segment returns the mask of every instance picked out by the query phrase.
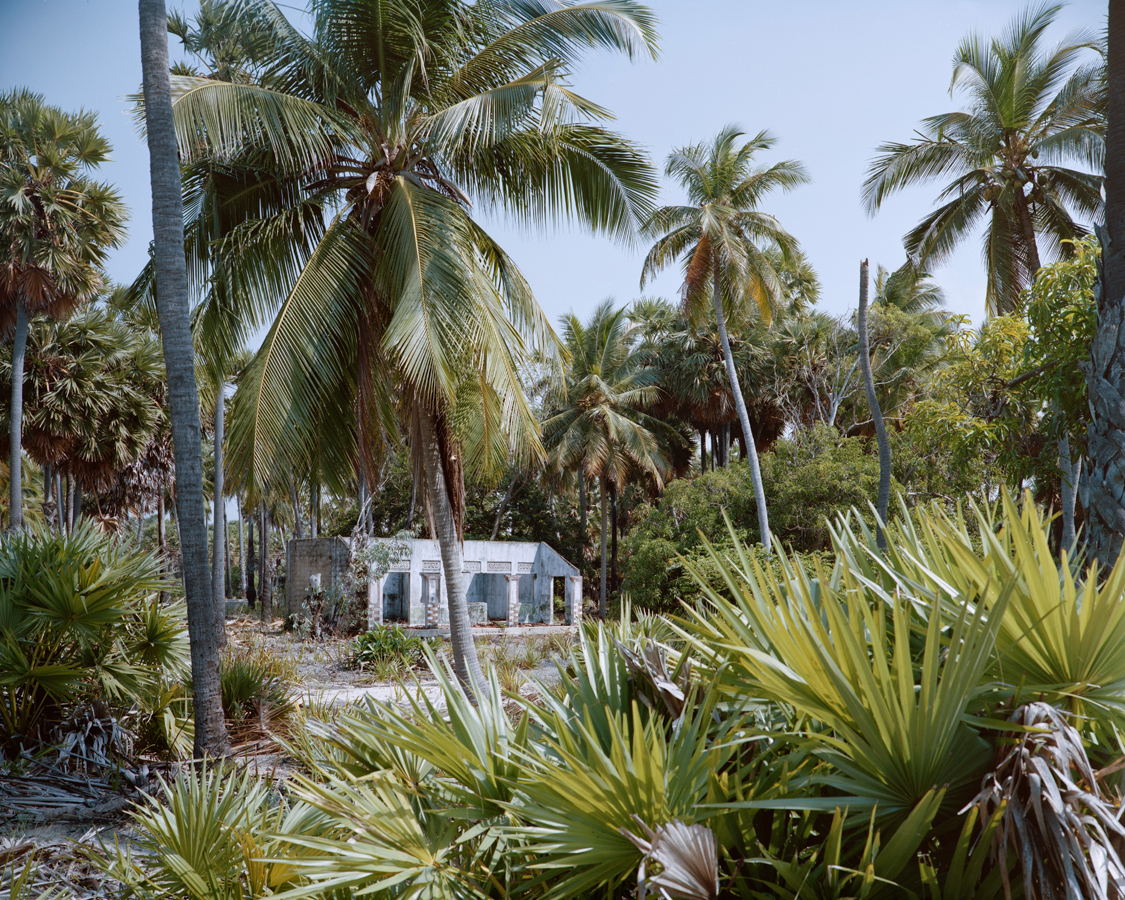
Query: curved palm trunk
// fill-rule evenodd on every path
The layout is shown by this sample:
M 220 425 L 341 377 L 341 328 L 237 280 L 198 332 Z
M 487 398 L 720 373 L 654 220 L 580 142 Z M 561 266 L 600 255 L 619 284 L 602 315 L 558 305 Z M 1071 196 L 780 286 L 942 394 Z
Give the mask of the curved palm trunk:
M 226 595 L 224 575 L 226 560 L 224 482 L 224 404 L 220 385 L 214 413 L 214 459 L 215 471 L 214 475 L 212 569 L 211 587 L 215 610 L 216 633 L 219 646 L 226 646 L 225 620 L 226 616 Z
M 713 274 L 713 294 L 719 334 L 724 356 L 724 361 L 739 418 L 745 437 L 757 509 L 761 541 L 766 552 L 770 552 L 771 544 L 767 508 L 756 445 L 735 367 L 726 327 L 725 317 L 722 306 L 718 265 L 715 264 Z
M 427 408 L 422 408 L 418 414 L 423 456 L 423 475 L 433 514 L 435 533 L 441 552 L 447 592 L 447 603 L 455 673 L 462 686 L 480 700 L 489 696 L 488 684 L 483 675 L 477 655 L 468 613 L 463 574 L 463 558 L 443 468 L 436 415 Z
M 604 475 L 601 479 L 600 492 L 600 527 L 601 558 L 599 612 L 599 617 L 604 621 L 607 616 L 607 542 L 608 518 L 608 481 Z
M 867 399 L 873 419 L 878 443 L 880 470 L 877 505 L 879 520 L 876 530 L 877 546 L 886 550 L 887 542 L 882 524 L 887 521 L 891 478 L 891 452 L 882 412 L 875 389 L 870 360 L 870 348 L 867 325 L 868 313 L 868 261 L 864 260 L 860 267 L 860 287 L 858 317 L 858 326 L 860 347 L 859 360 Z
M 194 696 L 194 756 L 229 756 L 230 746 L 221 704 L 218 649 L 211 591 L 202 478 L 201 444 L 198 399 L 190 326 L 179 159 L 171 101 L 165 0 L 138 0 L 147 137 L 150 155 L 155 267 L 158 286 L 157 305 L 166 372 L 177 487 L 176 498 L 186 593 Z
M 17 319 L 13 344 L 10 422 L 10 457 L 9 468 L 10 490 L 10 516 L 9 525 L 12 530 L 23 529 L 22 484 L 22 401 L 26 348 L 29 326 L 29 317 L 25 306 L 21 301 L 17 307 Z

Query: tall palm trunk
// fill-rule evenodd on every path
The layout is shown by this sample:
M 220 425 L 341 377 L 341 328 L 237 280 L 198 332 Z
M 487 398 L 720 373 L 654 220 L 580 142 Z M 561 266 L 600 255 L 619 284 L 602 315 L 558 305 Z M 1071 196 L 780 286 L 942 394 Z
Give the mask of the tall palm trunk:
M 880 549 L 886 549 L 887 543 L 882 524 L 887 521 L 891 478 L 891 451 L 881 409 L 875 389 L 870 359 L 870 346 L 868 332 L 868 260 L 864 260 L 860 267 L 860 284 L 858 318 L 859 343 L 859 360 L 867 399 L 873 419 L 877 437 L 880 468 L 877 505 L 879 520 L 876 531 L 877 544 Z
M 248 533 L 247 546 L 247 561 L 246 565 L 247 577 L 247 584 L 246 595 L 249 608 L 253 608 L 257 600 L 257 592 L 255 584 L 255 559 L 254 526 L 254 515 L 252 511 L 247 518 L 247 529 Z
M 262 622 L 271 622 L 273 617 L 272 602 L 273 598 L 272 587 L 272 563 L 269 546 L 270 520 L 267 504 L 263 501 L 261 508 L 260 546 L 260 565 L 259 596 Z
M 599 609 L 599 617 L 604 621 L 607 616 L 607 542 L 608 520 L 608 480 L 603 474 L 600 485 L 600 539 L 601 559 Z
M 226 558 L 224 480 L 224 401 L 222 387 L 220 383 L 215 406 L 214 419 L 214 461 L 213 538 L 211 588 L 215 611 L 216 634 L 219 647 L 226 646 L 226 594 L 224 576 Z
M 580 549 L 581 547 L 583 558 L 586 545 L 587 519 L 587 507 L 586 476 L 584 472 L 579 469 L 579 514 L 580 518 L 579 527 Z
M 13 340 L 10 421 L 10 455 L 9 470 L 10 492 L 10 528 L 15 531 L 23 528 L 22 485 L 22 436 L 23 388 L 26 348 L 29 326 L 29 317 L 25 306 L 21 301 L 17 306 L 17 322 Z
M 139 0 L 139 11 L 146 127 L 150 158 L 157 305 L 166 372 L 177 487 L 176 498 L 186 594 L 194 697 L 194 757 L 226 756 L 231 751 L 221 704 L 218 649 L 211 592 L 202 478 L 201 431 L 190 326 L 179 158 L 171 100 L 165 0 Z
M 708 468 L 706 442 L 706 430 L 702 428 L 699 429 L 700 455 L 701 474 L 707 474 Z
M 236 493 L 237 530 L 239 563 L 240 574 L 239 575 L 239 596 L 245 598 L 247 595 L 247 561 L 245 549 L 243 533 L 244 527 L 241 503 L 241 495 Z
M 289 485 L 290 483 L 291 502 L 294 510 L 295 536 L 298 540 L 303 538 L 303 530 L 295 481 L 290 476 Z
M 611 487 L 610 495 L 611 507 L 611 553 L 610 588 L 616 594 L 618 582 L 618 523 L 617 492 L 615 487 Z
M 462 552 L 445 477 L 436 414 L 424 407 L 418 412 L 423 458 L 423 473 L 433 515 L 435 534 L 441 552 L 447 592 L 447 602 L 455 673 L 461 684 L 476 697 L 483 699 L 488 696 L 489 688 L 483 675 L 477 655 L 469 618 L 464 584 Z
M 1089 503 L 1087 508 L 1088 538 L 1091 555 L 1104 565 L 1113 565 L 1120 551 L 1125 527 L 1125 427 L 1121 392 L 1125 379 L 1125 7 L 1119 2 L 1109 3 L 1107 61 L 1108 99 L 1105 163 L 1105 231 L 1099 233 L 1103 249 L 1102 266 L 1096 290 L 1098 321 L 1087 377 L 1092 416 L 1088 429 Z
M 765 496 L 756 445 L 736 371 L 727 331 L 725 317 L 722 306 L 719 267 L 717 261 L 713 267 L 713 296 L 719 334 L 724 356 L 724 360 L 737 412 L 746 438 L 748 457 L 750 461 L 752 482 L 755 495 L 761 539 L 764 549 L 768 553 L 771 547 L 771 540 Z

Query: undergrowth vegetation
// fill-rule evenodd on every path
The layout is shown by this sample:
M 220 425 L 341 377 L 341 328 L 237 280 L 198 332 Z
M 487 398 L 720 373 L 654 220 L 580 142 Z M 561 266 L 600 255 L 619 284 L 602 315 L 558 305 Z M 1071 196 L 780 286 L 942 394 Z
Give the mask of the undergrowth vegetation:
M 69 536 L 38 528 L 0 537 L 0 753 L 10 757 L 24 750 L 37 751 L 70 716 L 96 705 L 98 718 L 130 713 L 140 728 L 155 709 L 152 702 L 187 672 L 188 646 L 181 605 L 160 606 L 157 594 L 168 585 L 155 558 L 102 535 L 92 524 L 82 523 Z
M 402 704 L 368 703 L 309 717 L 289 749 L 307 773 L 281 785 L 212 773 L 171 784 L 168 805 L 150 802 L 134 814 L 149 856 L 119 847 L 99 863 L 140 897 L 173 898 L 343 897 L 627 897 L 638 888 L 672 898 L 894 898 L 1115 897 L 1125 888 L 1122 865 L 1120 742 L 1125 720 L 1125 561 L 1108 573 L 1082 572 L 1052 558 L 1043 521 L 1029 500 L 1021 510 L 1007 497 L 998 509 L 974 508 L 966 518 L 933 508 L 890 524 L 891 550 L 881 554 L 863 521 L 842 519 L 833 526 L 834 565 L 779 556 L 776 566 L 763 566 L 732 536 L 732 552 L 712 558 L 725 587 L 703 587 L 707 607 L 677 621 L 646 615 L 587 625 L 559 665 L 559 681 L 523 695 L 504 691 L 493 667 L 490 697 L 474 705 L 428 647 L 422 649 L 441 696 L 404 692 Z

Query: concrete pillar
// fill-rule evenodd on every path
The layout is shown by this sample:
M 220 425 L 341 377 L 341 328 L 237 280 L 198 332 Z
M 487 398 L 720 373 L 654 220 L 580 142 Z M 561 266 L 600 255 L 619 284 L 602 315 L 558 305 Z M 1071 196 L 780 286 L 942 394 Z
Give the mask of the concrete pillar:
M 383 592 L 385 576 L 382 578 L 370 579 L 368 583 L 367 606 L 367 625 L 369 632 L 384 623 L 384 603 Z
M 565 625 L 581 625 L 583 602 L 582 576 L 567 576 L 565 581 L 564 592 Z
M 422 578 L 423 600 L 425 607 L 425 623 L 427 627 L 439 627 L 439 614 L 441 598 L 440 586 L 441 582 L 440 575 L 423 573 Z M 431 585 L 433 585 L 433 589 L 431 593 Z
M 507 610 L 507 623 L 510 628 L 519 625 L 520 600 L 519 597 L 519 575 L 510 574 L 506 576 L 508 589 Z

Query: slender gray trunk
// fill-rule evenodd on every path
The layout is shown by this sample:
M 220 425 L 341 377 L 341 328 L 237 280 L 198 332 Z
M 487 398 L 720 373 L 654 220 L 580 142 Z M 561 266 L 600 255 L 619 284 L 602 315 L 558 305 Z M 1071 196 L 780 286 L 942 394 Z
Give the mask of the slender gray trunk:
M 361 472 L 358 479 L 358 507 L 356 529 L 365 534 L 366 534 L 366 522 L 368 502 L 368 497 L 366 481 Z
M 599 608 L 599 618 L 604 621 L 607 616 L 607 579 L 608 575 L 607 568 L 608 495 L 608 479 L 603 475 L 600 480 L 600 517 L 601 527 L 600 544 L 601 558 Z
M 82 499 L 82 487 L 76 476 L 72 481 L 73 499 L 71 503 L 71 530 L 80 525 L 81 521 Z
M 303 539 L 303 531 L 299 506 L 298 495 L 296 489 L 295 481 L 290 477 L 290 485 L 291 501 L 294 511 L 295 535 L 297 539 Z
M 725 364 L 735 404 L 747 443 L 748 458 L 750 462 L 752 482 L 754 490 L 762 545 L 767 553 L 771 550 L 771 537 L 769 529 L 768 514 L 756 445 L 736 371 L 727 331 L 725 317 L 722 306 L 719 267 L 717 261 L 713 268 L 713 296 L 720 339 L 723 350 Z
M 42 511 L 48 528 L 53 528 L 52 518 L 51 520 L 53 499 L 52 490 L 54 481 L 52 472 L 52 468 L 49 464 L 44 466 L 43 473 L 43 496 Z
M 1059 466 L 1061 473 L 1061 494 L 1063 531 L 1062 540 L 1062 548 L 1069 555 L 1073 554 L 1076 543 L 1075 510 L 1077 487 L 1080 476 L 1082 462 L 1081 458 L 1072 461 L 1071 452 L 1068 436 L 1064 433 L 1058 442 Z
M 580 539 L 580 546 L 584 549 L 586 545 L 587 519 L 587 504 L 586 477 L 585 473 L 580 469 L 578 474 L 579 480 L 579 503 L 580 525 L 579 531 Z
M 225 416 L 223 392 L 220 382 L 214 412 L 214 481 L 211 591 L 215 608 L 216 635 L 219 647 L 226 646 L 226 594 L 224 577 L 226 557 L 225 525 L 226 521 L 224 493 L 224 434 Z
M 436 415 L 424 406 L 418 411 L 423 455 L 423 471 L 432 511 L 436 538 L 440 547 L 447 591 L 447 602 L 455 673 L 461 685 L 475 697 L 485 699 L 489 694 L 489 686 L 482 673 L 473 638 L 468 612 L 463 573 L 463 558 L 443 467 L 442 454 L 437 432 L 438 424 Z
M 708 470 L 707 452 L 706 445 L 706 430 L 700 427 L 699 431 L 700 453 L 701 474 L 707 474 Z
M 255 581 L 255 549 L 254 526 L 254 513 L 252 512 L 247 518 L 247 563 L 246 568 L 248 581 L 246 595 L 249 607 L 253 608 L 257 600 L 257 591 Z
M 239 596 L 245 598 L 247 594 L 247 560 L 243 534 L 244 526 L 240 492 L 236 497 L 237 525 L 237 537 L 240 573 L 239 578 Z
M 23 529 L 22 484 L 22 433 L 23 387 L 27 339 L 29 327 L 29 316 L 23 301 L 17 304 L 17 315 L 12 354 L 12 372 L 10 422 L 10 454 L 9 469 L 10 491 L 10 514 L 9 527 L 13 530 Z
M 164 0 L 139 0 L 139 10 L 146 128 L 150 162 L 157 306 L 167 379 L 169 410 L 175 463 L 179 536 L 184 570 L 194 698 L 194 753 L 197 758 L 228 755 L 231 749 L 221 705 L 219 659 L 211 591 L 202 478 L 201 434 L 190 325 L 179 158 L 172 107 L 167 39 L 167 16 Z
M 64 503 L 63 488 L 63 480 L 61 472 L 57 470 L 54 473 L 54 481 L 55 487 L 54 491 L 56 500 L 56 523 L 59 533 L 63 533 L 63 507 Z
M 870 360 L 870 348 L 867 325 L 868 311 L 868 260 L 864 260 L 860 267 L 860 285 L 858 319 L 859 340 L 860 344 L 859 357 L 866 395 L 873 419 L 877 437 L 880 468 L 878 491 L 878 510 L 879 522 L 876 530 L 877 544 L 880 549 L 885 549 L 887 544 L 883 524 L 887 521 L 891 478 L 891 452 L 885 425 L 875 388 Z
M 224 586 L 225 592 L 228 596 L 233 596 L 233 587 L 231 557 L 230 546 L 229 523 L 224 513 L 223 530 L 225 569 L 225 582 Z
M 66 519 L 66 534 L 71 534 L 76 521 L 75 508 L 75 480 L 72 475 L 68 473 L 66 477 L 66 490 L 67 496 Z
M 259 596 L 261 608 L 261 618 L 263 622 L 271 622 L 273 617 L 272 602 L 273 597 L 272 588 L 272 562 L 269 545 L 270 519 L 267 505 L 263 499 L 261 507 L 260 546 L 260 563 Z

